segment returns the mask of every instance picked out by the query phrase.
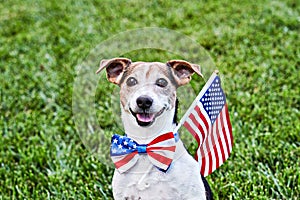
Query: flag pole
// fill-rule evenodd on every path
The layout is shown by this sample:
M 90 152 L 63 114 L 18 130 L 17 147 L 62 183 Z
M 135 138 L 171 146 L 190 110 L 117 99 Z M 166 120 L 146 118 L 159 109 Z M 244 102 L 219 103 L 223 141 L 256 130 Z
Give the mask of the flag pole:
M 186 119 L 192 111 L 194 107 L 195 107 L 198 102 L 200 98 L 201 97 L 203 96 L 205 92 L 208 88 L 210 85 L 210 84 L 215 78 L 218 75 L 219 71 L 217 70 L 215 70 L 209 79 L 201 90 L 184 115 L 181 119 L 177 126 L 175 127 L 174 132 L 175 133 L 177 133 L 179 129 L 184 123 Z

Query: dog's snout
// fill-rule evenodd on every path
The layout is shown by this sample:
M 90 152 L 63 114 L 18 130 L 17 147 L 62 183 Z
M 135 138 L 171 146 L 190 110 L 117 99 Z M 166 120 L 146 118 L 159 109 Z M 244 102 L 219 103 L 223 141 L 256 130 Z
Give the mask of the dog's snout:
M 153 100 L 151 97 L 147 96 L 141 96 L 137 98 L 136 102 L 138 107 L 144 109 L 148 109 L 152 106 Z

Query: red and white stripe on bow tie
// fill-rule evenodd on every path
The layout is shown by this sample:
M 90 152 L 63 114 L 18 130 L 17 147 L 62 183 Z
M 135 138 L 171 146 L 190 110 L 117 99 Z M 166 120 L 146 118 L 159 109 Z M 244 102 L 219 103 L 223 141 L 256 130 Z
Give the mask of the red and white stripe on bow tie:
M 157 167 L 163 171 L 166 171 L 169 167 L 173 160 L 176 147 L 174 136 L 173 132 L 169 132 L 159 136 L 152 141 L 148 145 L 143 144 L 139 144 L 131 139 L 125 136 L 114 135 L 112 138 L 111 151 L 111 157 L 117 169 L 122 173 L 128 170 L 135 165 L 139 158 L 143 154 L 147 154 L 148 158 L 153 165 Z

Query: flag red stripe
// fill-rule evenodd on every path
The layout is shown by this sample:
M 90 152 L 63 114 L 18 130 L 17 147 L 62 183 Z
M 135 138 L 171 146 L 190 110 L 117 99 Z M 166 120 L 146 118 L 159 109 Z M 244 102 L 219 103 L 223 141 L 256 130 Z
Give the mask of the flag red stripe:
M 218 142 L 218 138 L 215 138 L 215 135 L 217 135 L 218 129 L 217 125 L 218 117 L 213 125 L 211 136 L 212 138 L 213 151 L 211 151 L 211 156 L 216 159 L 214 159 L 214 160 L 216 164 L 216 168 L 217 168 L 219 164 L 219 156 L 220 156 L 218 151 L 217 148 L 218 143 L 216 142 Z M 210 171 L 211 174 L 212 172 L 215 168 L 213 168 L 212 171 Z
M 219 161 L 219 155 L 217 150 L 217 146 L 215 144 L 214 149 L 214 155 L 216 164 L 216 168 L 214 169 L 212 170 L 214 170 L 218 167 L 220 162 L 219 163 L 220 159 Z M 212 172 L 213 171 L 209 172 L 212 173 Z
M 164 164 L 166 165 L 170 165 L 172 161 L 173 160 L 169 158 L 153 152 L 148 152 L 148 156 L 150 156 L 159 162 Z
M 202 160 L 200 173 L 204 176 L 205 174 L 206 158 L 207 157 L 202 157 Z
M 212 162 L 213 164 L 212 156 L 212 152 L 211 151 L 215 150 L 213 149 L 208 153 L 209 165 L 209 169 L 207 174 L 210 174 L 212 171 Z
M 212 169 L 212 160 L 211 151 L 207 152 L 207 150 L 209 150 L 213 151 L 213 148 L 210 148 L 209 141 L 209 137 L 210 139 L 211 135 L 208 135 L 208 136 L 201 147 L 199 145 L 199 148 L 201 152 L 202 161 L 201 166 L 201 173 L 203 176 L 207 176 L 205 175 L 209 174 L 210 168 Z
M 230 133 L 231 145 L 232 147 L 233 143 L 232 128 L 229 115 L 227 104 L 225 104 L 226 114 L 227 125 Z
M 209 125 L 208 122 L 203 114 L 200 109 L 199 106 L 195 106 L 197 107 L 195 109 L 201 119 L 205 125 L 207 131 L 209 129 Z
M 186 122 L 182 125 L 185 126 L 188 130 L 193 136 L 196 140 L 199 146 L 200 144 L 200 140 L 199 136 L 190 125 L 188 122 Z
M 228 157 L 229 155 L 229 147 L 228 138 L 226 134 L 225 126 L 224 125 L 223 115 L 223 111 L 222 109 L 221 116 L 221 120 L 222 118 L 221 122 L 222 132 L 224 135 L 224 137 L 226 145 L 226 150 L 228 153 Z M 225 161 L 226 157 L 225 159 L 222 160 Z
M 221 153 L 221 155 L 219 159 L 219 165 L 218 163 L 217 168 L 221 165 L 223 164 L 221 163 L 224 163 L 226 159 L 225 156 L 225 152 L 222 144 L 219 143 L 223 143 L 222 142 L 220 137 L 218 141 Z
M 115 164 L 116 168 L 119 168 L 128 163 L 134 156 L 138 154 L 137 150 L 136 152 L 133 152 L 127 155 L 122 159 L 114 163 Z
M 212 172 L 213 162 L 213 154 L 212 156 L 214 149 L 214 145 L 213 147 L 214 142 L 213 133 L 214 128 L 213 125 L 209 131 L 209 134 L 207 138 L 206 153 L 209 161 L 208 164 L 209 165 L 208 170 L 208 174 Z
M 197 150 L 194 156 L 195 160 L 198 161 L 198 152 Z
M 221 121 L 223 121 L 222 118 L 222 112 L 221 110 L 220 114 L 215 123 L 216 123 L 216 127 L 218 139 L 218 144 L 215 145 L 218 145 L 220 147 L 221 155 L 220 159 L 223 159 L 218 163 L 223 163 L 225 160 L 225 155 L 223 145 L 222 140 L 221 138 L 223 134 L 222 131 L 219 130 L 222 130 L 220 126 L 219 128 L 219 121 L 223 122 Z M 219 167 L 219 165 L 216 166 Z
M 202 135 L 203 140 L 205 137 L 205 133 L 203 129 L 201 124 L 200 124 L 192 113 L 191 113 L 189 117 L 197 128 L 198 128 L 198 131 L 199 129 Z

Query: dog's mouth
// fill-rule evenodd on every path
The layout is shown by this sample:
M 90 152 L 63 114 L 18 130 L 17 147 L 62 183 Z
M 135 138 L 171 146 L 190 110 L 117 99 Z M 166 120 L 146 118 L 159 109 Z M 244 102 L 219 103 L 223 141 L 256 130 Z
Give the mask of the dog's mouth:
M 138 125 L 143 126 L 148 126 L 152 125 L 156 118 L 157 117 L 159 116 L 164 112 L 165 108 L 162 108 L 159 112 L 155 113 L 150 113 L 150 112 L 146 110 L 143 110 L 140 112 L 141 111 L 135 112 L 130 108 L 130 110 L 131 114 L 135 117 L 138 124 Z

